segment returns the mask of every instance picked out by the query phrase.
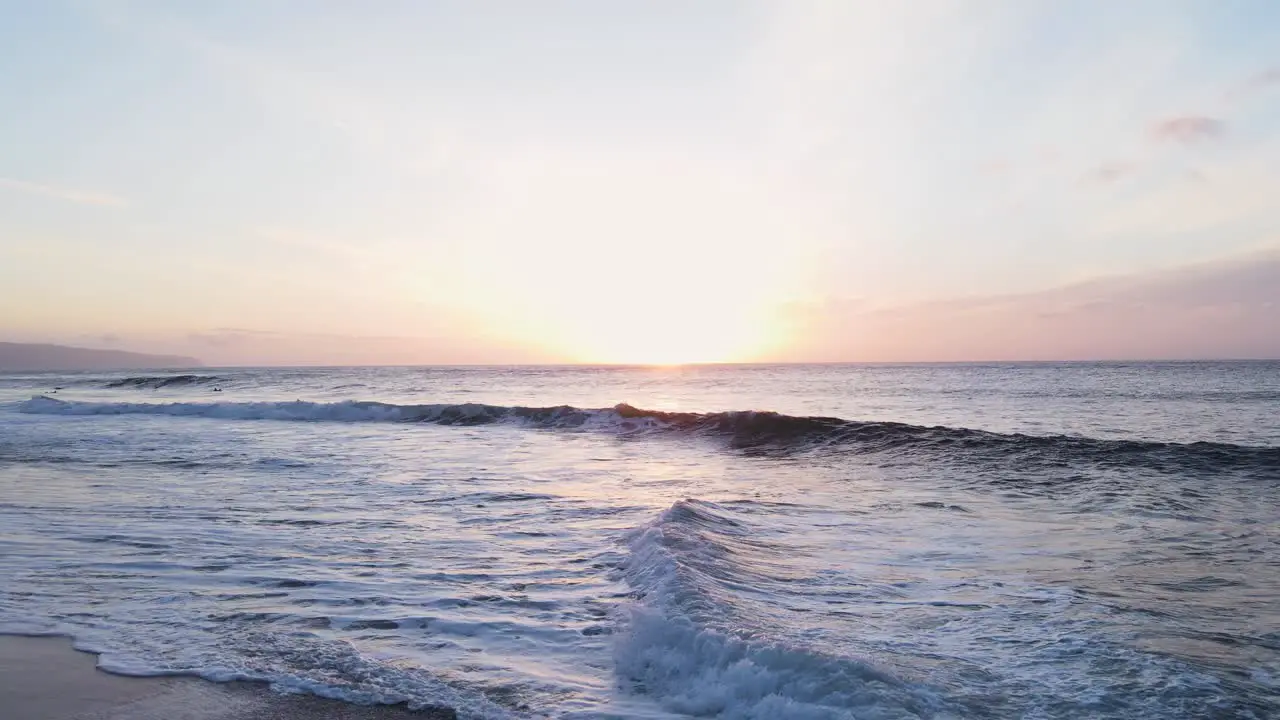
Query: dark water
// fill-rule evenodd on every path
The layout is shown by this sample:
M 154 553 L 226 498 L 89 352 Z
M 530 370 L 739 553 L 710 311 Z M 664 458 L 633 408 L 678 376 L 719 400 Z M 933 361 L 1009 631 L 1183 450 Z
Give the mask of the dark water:
M 359 702 L 446 703 L 473 717 L 990 718 L 1262 718 L 1280 715 L 1280 368 L 1275 363 L 1083 364 L 637 368 L 222 369 L 194 372 L 0 376 L 0 630 L 69 633 L 113 670 L 131 673 L 188 672 L 216 679 L 250 677 Z

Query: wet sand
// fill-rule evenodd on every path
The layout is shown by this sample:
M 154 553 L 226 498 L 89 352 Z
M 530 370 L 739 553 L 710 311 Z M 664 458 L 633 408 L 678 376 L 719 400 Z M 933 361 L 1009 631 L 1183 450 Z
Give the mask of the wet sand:
M 363 707 L 317 697 L 279 694 L 258 683 L 214 683 L 190 677 L 133 678 L 106 673 L 96 668 L 97 656 L 74 650 L 68 639 L 0 636 L 0 716 L 14 720 L 440 720 L 455 717 L 451 710 L 412 712 L 402 707 L 384 706 Z

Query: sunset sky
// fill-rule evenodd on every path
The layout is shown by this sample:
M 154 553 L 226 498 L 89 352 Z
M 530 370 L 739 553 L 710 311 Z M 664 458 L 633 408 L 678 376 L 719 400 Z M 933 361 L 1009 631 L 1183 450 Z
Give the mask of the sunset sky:
M 0 296 L 0 339 L 195 355 L 210 364 L 784 361 L 1280 357 L 1280 4 L 1273 0 L 993 1 L 425 2 L 0 0 Z

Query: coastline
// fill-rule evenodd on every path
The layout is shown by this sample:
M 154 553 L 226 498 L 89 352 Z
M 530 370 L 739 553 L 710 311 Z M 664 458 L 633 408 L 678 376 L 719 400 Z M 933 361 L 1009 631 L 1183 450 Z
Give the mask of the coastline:
M 6 716 L 19 720 L 283 720 L 302 717 L 317 720 L 449 720 L 457 716 L 448 708 L 412 712 L 402 706 L 364 706 L 308 695 L 288 695 L 272 692 L 265 684 L 248 682 L 215 683 L 189 676 L 131 677 L 113 674 L 97 669 L 97 655 L 75 650 L 67 637 L 0 636 L 0 704 Z

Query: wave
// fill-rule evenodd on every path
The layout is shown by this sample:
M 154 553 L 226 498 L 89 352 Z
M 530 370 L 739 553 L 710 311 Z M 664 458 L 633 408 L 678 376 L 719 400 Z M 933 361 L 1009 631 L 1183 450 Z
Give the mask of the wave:
M 97 655 L 97 668 L 112 674 L 133 677 L 195 677 L 217 683 L 234 682 L 265 683 L 281 694 L 312 695 L 362 706 L 383 706 L 403 708 L 424 718 L 448 717 L 478 720 L 515 720 L 511 710 L 489 699 L 481 689 L 462 685 L 430 670 L 368 657 L 345 641 L 317 637 L 311 633 L 252 628 L 233 621 L 245 617 L 237 614 L 228 616 L 209 615 L 210 628 L 197 634 L 198 640 L 181 634 L 184 627 L 168 628 L 152 637 L 131 637 L 108 626 L 88 628 L 32 619 L 0 620 L 0 636 L 69 638 L 76 650 Z M 296 621 L 296 616 L 262 613 L 280 624 Z M 150 713 L 132 717 L 159 717 Z
M 158 389 L 163 388 L 210 384 L 221 380 L 218 376 L 206 375 L 186 374 L 182 375 L 146 376 L 130 377 L 109 381 L 102 387 L 114 389 L 126 388 L 143 389 Z
M 1208 442 L 1178 443 L 1132 440 L 1106 440 L 1079 436 L 1007 434 L 943 426 L 927 427 L 894 422 L 854 421 L 828 417 L 792 416 L 770 411 L 736 411 L 707 413 L 673 412 L 640 409 L 626 404 L 600 409 L 586 409 L 569 406 L 529 407 L 480 404 L 398 404 L 369 401 L 313 402 L 142 403 L 69 401 L 38 395 L 18 405 L 21 413 L 78 416 L 140 414 L 224 419 L 318 422 L 390 422 L 472 426 L 503 423 L 550 429 L 577 429 L 628 435 L 672 433 L 704 435 L 726 439 L 732 448 L 787 452 L 826 450 L 866 453 L 892 453 L 900 451 L 933 451 L 961 457 L 980 457 L 1016 462 L 1035 461 L 1057 463 L 1081 459 L 1110 464 L 1146 463 L 1155 466 L 1170 464 L 1205 471 L 1229 469 L 1259 470 L 1272 474 L 1280 473 L 1280 447 L 1250 446 Z
M 625 619 L 615 650 L 615 669 L 633 691 L 651 695 L 671 711 L 687 715 L 737 718 L 741 720 L 788 719 L 841 720 L 864 717 L 891 718 L 927 718 L 947 715 L 949 703 L 927 686 L 900 678 L 861 659 L 770 637 L 759 628 L 769 626 L 758 618 L 743 618 L 742 593 L 734 588 L 759 585 L 759 565 L 782 565 L 783 557 L 770 558 L 770 548 L 753 538 L 753 533 L 713 503 L 685 499 L 674 504 L 650 524 L 632 533 L 621 573 L 638 598 Z

